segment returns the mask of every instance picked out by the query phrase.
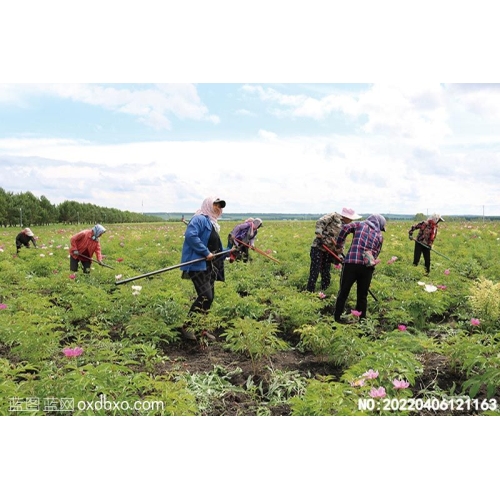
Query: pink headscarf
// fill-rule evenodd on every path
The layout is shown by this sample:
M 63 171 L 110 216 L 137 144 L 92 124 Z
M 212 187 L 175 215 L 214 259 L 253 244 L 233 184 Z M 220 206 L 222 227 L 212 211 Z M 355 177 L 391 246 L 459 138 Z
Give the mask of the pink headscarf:
M 220 227 L 216 220 L 221 216 L 214 211 L 213 202 L 220 198 L 213 196 L 215 197 L 209 197 L 203 200 L 202 204 L 200 209 L 195 212 L 195 215 L 199 215 L 202 214 L 208 216 L 215 228 L 218 233 L 220 231 Z M 222 208 L 221 213 L 222 215 Z

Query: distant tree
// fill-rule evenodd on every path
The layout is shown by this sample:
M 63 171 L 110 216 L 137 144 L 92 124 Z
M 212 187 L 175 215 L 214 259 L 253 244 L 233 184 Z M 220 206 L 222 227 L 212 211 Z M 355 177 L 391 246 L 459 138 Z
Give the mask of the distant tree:
M 421 221 L 426 219 L 426 218 L 425 214 L 421 213 L 417 213 L 414 218 L 414 221 Z
M 68 224 L 85 224 L 92 225 L 99 223 L 106 224 L 136 222 L 159 222 L 163 220 L 161 217 L 119 210 L 114 208 L 102 207 L 88 203 L 80 203 L 75 201 L 67 200 L 58 205 L 54 205 L 43 195 L 39 199 L 30 192 L 18 193 L 7 192 L 0 186 L 0 225 L 11 226 L 21 225 L 25 227 L 33 225 L 44 225 L 58 222 Z
M 7 219 L 9 200 L 9 196 L 2 187 L 1 189 L 0 187 L 0 225 L 7 226 Z

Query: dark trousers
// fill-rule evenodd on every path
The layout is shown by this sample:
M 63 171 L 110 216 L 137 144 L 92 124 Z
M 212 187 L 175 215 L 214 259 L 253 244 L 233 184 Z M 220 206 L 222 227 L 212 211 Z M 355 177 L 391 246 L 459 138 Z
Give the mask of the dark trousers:
M 215 291 L 215 279 L 216 275 L 211 266 L 209 265 L 205 271 L 192 271 L 188 273 L 189 277 L 192 281 L 196 290 L 197 296 L 190 309 L 189 314 L 201 312 L 208 312 L 214 299 Z
M 415 242 L 414 254 L 413 265 L 416 266 L 418 265 L 421 257 L 423 254 L 424 261 L 424 265 L 428 274 L 430 271 L 431 255 L 430 257 L 431 250 L 425 247 L 419 243 Z
M 314 292 L 319 275 L 321 275 L 321 284 L 320 286 L 322 291 L 326 290 L 329 286 L 331 281 L 331 269 L 332 259 L 328 253 L 317 247 L 311 247 L 310 254 L 311 261 L 309 277 L 307 287 L 307 291 Z
M 77 272 L 79 267 L 79 263 L 81 262 L 83 269 L 84 273 L 90 273 L 91 261 L 89 260 L 81 261 L 78 259 L 76 259 L 72 256 L 70 256 L 70 271 L 75 272 Z
M 356 310 L 361 312 L 361 318 L 365 318 L 367 309 L 367 298 L 374 270 L 374 267 L 368 267 L 362 264 L 347 264 L 343 265 L 340 282 L 340 288 L 335 307 L 334 317 L 337 322 L 344 311 L 345 305 L 352 286 L 356 283 L 357 287 Z

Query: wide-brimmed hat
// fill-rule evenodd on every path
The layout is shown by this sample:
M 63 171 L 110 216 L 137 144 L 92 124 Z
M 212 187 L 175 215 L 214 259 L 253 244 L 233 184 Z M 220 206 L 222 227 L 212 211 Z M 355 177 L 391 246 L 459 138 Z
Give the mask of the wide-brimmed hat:
M 341 212 L 340 214 L 341 216 L 349 219 L 352 220 L 360 219 L 362 217 L 356 213 L 353 209 L 344 207 Z
M 256 229 L 257 228 L 262 227 L 263 224 L 261 219 L 259 218 L 254 218 L 252 222 Z
M 24 232 L 27 236 L 31 237 L 35 235 L 34 234 L 31 230 L 30 228 L 25 228 Z

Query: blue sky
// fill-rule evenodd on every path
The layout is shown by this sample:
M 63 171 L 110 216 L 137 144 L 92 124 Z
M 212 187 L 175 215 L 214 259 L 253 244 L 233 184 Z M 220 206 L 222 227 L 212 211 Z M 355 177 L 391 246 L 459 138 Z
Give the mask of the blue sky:
M 23 5 L 8 5 L 9 20 L 0 34 L 0 41 L 10 48 L 0 56 L 5 83 L 0 83 L 0 186 L 11 192 L 28 191 L 57 203 L 69 199 L 132 211 L 194 213 L 206 196 L 215 195 L 227 199 L 227 212 L 325 213 L 350 207 L 361 213 L 422 213 L 500 215 L 498 192 L 500 176 L 500 85 L 491 84 L 448 84 L 439 82 L 495 82 L 488 47 L 494 48 L 495 18 L 481 15 L 481 27 L 467 27 L 470 37 L 463 37 L 463 29 L 474 21 L 475 12 L 455 8 L 451 24 L 449 9 L 424 1 L 412 14 L 412 23 L 399 2 L 335 4 L 335 16 L 327 15 L 323 3 L 311 0 L 306 11 L 294 2 L 285 11 L 277 5 L 259 0 L 241 14 L 231 2 L 181 4 L 170 8 L 167 17 L 147 3 L 140 11 L 124 3 L 119 11 L 99 3 L 99 17 L 90 9 L 69 14 L 64 25 L 63 2 L 50 3 L 53 9 L 33 3 L 30 19 L 23 17 Z M 197 83 L 153 84 L 148 82 L 209 82 Z M 48 82 L 106 82 L 102 83 L 46 83 Z M 433 16 L 429 18 L 426 7 L 432 7 Z
M 204 197 L 214 194 L 226 198 L 228 212 L 326 213 L 348 206 L 362 213 L 466 213 L 499 215 L 500 141 L 496 132 L 500 123 L 500 85 L 406 84 L 270 84 L 266 83 L 196 84 L 0 84 L 0 167 L 2 188 L 12 192 L 27 191 L 48 197 L 54 204 L 69 199 L 133 211 L 194 212 Z

